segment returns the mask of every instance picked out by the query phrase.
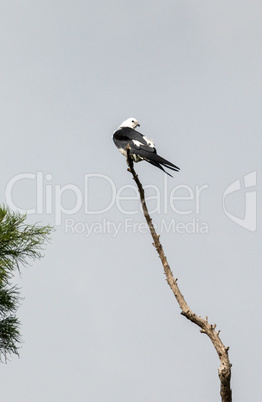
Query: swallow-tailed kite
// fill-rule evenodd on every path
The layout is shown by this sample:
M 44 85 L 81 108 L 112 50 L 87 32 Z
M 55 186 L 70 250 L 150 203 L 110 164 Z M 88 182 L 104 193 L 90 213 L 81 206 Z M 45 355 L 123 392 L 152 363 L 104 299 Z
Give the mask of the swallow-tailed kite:
M 163 166 L 170 169 L 174 171 L 179 171 L 180 169 L 175 165 L 163 158 L 158 156 L 153 141 L 135 130 L 137 126 L 141 126 L 135 118 L 129 118 L 123 122 L 113 134 L 113 140 L 115 144 L 119 149 L 119 151 L 126 157 L 127 155 L 126 148 L 129 143 L 130 151 L 130 155 L 135 162 L 139 162 L 144 160 L 157 167 L 164 171 L 167 174 L 172 177 L 174 177 L 164 170 Z

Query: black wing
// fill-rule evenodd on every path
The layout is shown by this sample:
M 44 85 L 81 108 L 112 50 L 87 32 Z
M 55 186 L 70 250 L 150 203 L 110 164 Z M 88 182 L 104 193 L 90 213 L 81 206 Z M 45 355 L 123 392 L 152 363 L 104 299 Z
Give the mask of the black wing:
M 141 148 L 136 151 L 136 155 L 137 154 L 143 158 L 148 162 L 161 169 L 165 171 L 161 165 L 174 171 L 178 171 L 177 172 L 181 169 L 175 165 L 167 160 L 158 155 L 157 155 L 156 151 L 153 153 L 149 152 L 141 147 Z
M 117 130 L 113 135 L 113 140 L 115 144 L 118 148 L 125 148 L 129 142 L 130 147 L 135 146 L 135 143 L 132 141 L 137 141 L 141 143 L 141 145 L 147 146 L 149 148 L 146 141 L 141 133 L 138 132 L 133 129 L 128 127 L 124 127 L 124 128 Z M 151 147 L 151 148 L 154 153 L 153 149 L 155 149 Z M 137 150 L 139 147 L 136 146 Z
M 123 127 L 125 128 L 120 129 L 115 132 L 113 136 L 113 140 L 116 146 L 120 149 L 125 150 L 129 143 L 130 149 L 130 155 L 134 154 L 139 156 L 146 161 L 159 168 L 169 175 L 172 176 L 164 170 L 163 166 L 170 169 L 174 171 L 178 171 L 181 169 L 175 165 L 167 160 L 163 158 L 158 155 L 155 148 L 151 146 L 149 146 L 143 135 L 133 129 L 128 127 Z M 140 143 L 138 145 L 136 141 Z

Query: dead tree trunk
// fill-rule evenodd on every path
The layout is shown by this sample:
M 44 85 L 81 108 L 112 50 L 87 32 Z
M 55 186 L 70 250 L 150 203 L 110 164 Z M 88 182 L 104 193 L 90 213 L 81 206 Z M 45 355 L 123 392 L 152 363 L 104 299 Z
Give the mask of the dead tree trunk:
M 193 312 L 188 305 L 177 284 L 177 279 L 175 279 L 168 263 L 159 239 L 160 237 L 156 232 L 147 208 L 143 187 L 134 169 L 133 161 L 130 156 L 130 148 L 127 146 L 127 163 L 129 167 L 128 170 L 132 173 L 134 181 L 136 182 L 140 196 L 140 200 L 142 205 L 144 215 L 154 242 L 153 244 L 161 260 L 168 285 L 169 285 L 178 303 L 181 310 L 181 314 L 201 328 L 200 332 L 206 334 L 210 339 L 218 355 L 220 362 L 220 366 L 218 370 L 218 373 L 220 381 L 220 393 L 222 402 L 232 402 L 232 392 L 230 387 L 231 373 L 231 366 L 228 354 L 229 347 L 225 347 L 221 340 L 219 335 L 220 331 L 216 331 L 216 324 L 209 324 L 207 317 L 204 319 Z

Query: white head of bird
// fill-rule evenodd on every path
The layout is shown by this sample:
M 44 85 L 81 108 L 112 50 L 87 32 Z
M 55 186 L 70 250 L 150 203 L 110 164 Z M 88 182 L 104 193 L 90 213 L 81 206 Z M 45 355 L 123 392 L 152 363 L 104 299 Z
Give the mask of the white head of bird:
M 134 118 L 128 118 L 127 120 L 123 121 L 119 127 L 117 128 L 120 129 L 124 127 L 128 127 L 134 129 L 138 126 L 139 127 L 140 125 L 138 121 Z

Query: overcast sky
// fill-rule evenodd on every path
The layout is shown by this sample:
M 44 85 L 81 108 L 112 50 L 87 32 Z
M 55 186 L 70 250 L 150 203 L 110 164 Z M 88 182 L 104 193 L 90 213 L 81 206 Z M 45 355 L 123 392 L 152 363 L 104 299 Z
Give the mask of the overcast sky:
M 1 200 L 12 208 L 28 211 L 28 223 L 52 224 L 56 229 L 41 261 L 34 262 L 15 280 L 21 288 L 23 299 L 18 314 L 22 324 L 23 344 L 19 355 L 1 366 L 1 399 L 10 402 L 87 402 L 159 402 L 220 401 L 218 374 L 219 360 L 208 338 L 182 316 L 164 277 L 163 270 L 144 225 L 132 177 L 126 170 L 126 162 L 112 142 L 112 133 L 127 117 L 135 117 L 140 123 L 140 131 L 155 141 L 158 153 L 182 169 L 171 178 L 145 161 L 135 166 L 149 198 L 148 203 L 169 262 L 183 294 L 193 311 L 217 324 L 223 342 L 230 347 L 233 396 L 237 402 L 261 400 L 261 279 L 261 182 L 262 4 L 257 1 L 180 1 L 176 0 L 90 1 L 21 1 L 1 2 L 0 25 L 1 57 Z

